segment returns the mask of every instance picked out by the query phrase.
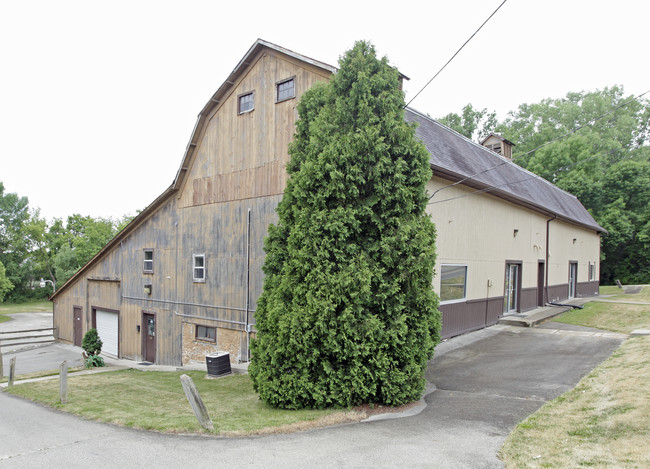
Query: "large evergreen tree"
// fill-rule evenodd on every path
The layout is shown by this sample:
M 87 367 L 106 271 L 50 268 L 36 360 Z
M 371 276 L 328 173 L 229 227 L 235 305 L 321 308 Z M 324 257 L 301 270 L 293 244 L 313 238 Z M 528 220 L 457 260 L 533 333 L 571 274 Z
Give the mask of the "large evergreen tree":
M 439 338 L 440 316 L 431 284 L 435 260 L 435 228 L 426 213 L 425 185 L 431 176 L 428 153 L 404 118 L 404 99 L 397 70 L 390 66 L 386 58 L 378 59 L 373 46 L 360 41 L 340 59 L 340 69 L 327 84 L 316 86 L 304 94 L 298 106 L 299 118 L 287 168 L 290 178 L 278 209 L 279 223 L 270 227 L 266 243 L 265 282 L 256 313 L 258 336 L 253 342 L 250 375 L 262 399 L 272 405 L 285 408 L 349 406 L 366 402 L 396 405 L 418 399 L 425 386 L 424 372 Z

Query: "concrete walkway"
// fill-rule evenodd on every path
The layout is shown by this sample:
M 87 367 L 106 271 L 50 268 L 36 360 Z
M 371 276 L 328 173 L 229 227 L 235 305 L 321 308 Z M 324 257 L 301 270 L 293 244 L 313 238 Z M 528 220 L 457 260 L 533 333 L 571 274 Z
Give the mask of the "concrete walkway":
M 34 468 L 47 467 L 253 467 L 276 468 L 385 467 L 498 468 L 503 467 L 497 456 L 499 449 L 514 426 L 549 400 L 574 387 L 579 380 L 610 355 L 627 336 L 606 336 L 601 331 L 549 322 L 535 328 L 498 325 L 441 342 L 426 374 L 429 391 L 416 415 L 317 429 L 298 433 L 239 438 L 219 438 L 202 436 L 157 434 L 93 422 L 0 393 L 0 467 Z M 218 418 L 212 418 L 218 428 Z
M 543 307 L 539 307 L 524 313 L 509 314 L 499 319 L 497 324 L 523 327 L 532 327 L 550 320 L 557 316 L 573 309 L 573 306 L 581 306 L 588 302 L 598 300 L 599 297 L 594 297 L 576 298 L 562 302 L 563 306 L 550 305 Z

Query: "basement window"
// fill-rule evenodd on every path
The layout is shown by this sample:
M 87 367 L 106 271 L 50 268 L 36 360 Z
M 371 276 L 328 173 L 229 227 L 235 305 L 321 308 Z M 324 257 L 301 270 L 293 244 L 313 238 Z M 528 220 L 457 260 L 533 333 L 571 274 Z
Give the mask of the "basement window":
M 194 254 L 193 257 L 193 282 L 205 282 L 205 254 Z
M 254 110 L 254 92 L 249 92 L 238 96 L 238 114 L 243 114 Z
M 144 251 L 144 255 L 143 272 L 146 273 L 153 273 L 153 249 L 145 249 Z
M 197 340 L 201 340 L 216 343 L 216 327 L 212 327 L 199 325 L 196 325 L 195 337 Z
M 291 99 L 295 97 L 295 93 L 294 78 L 291 78 L 281 81 L 276 84 L 276 103 Z
M 443 302 L 459 301 L 466 298 L 467 265 L 441 265 L 441 272 L 440 299 Z

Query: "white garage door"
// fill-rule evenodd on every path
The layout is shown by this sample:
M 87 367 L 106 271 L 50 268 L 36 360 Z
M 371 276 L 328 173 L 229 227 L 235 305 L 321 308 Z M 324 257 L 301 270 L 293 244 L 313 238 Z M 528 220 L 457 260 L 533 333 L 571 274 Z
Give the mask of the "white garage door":
M 118 329 L 118 313 L 100 310 L 96 310 L 96 323 L 98 334 L 103 343 L 102 352 L 118 357 L 118 340 L 119 336 Z

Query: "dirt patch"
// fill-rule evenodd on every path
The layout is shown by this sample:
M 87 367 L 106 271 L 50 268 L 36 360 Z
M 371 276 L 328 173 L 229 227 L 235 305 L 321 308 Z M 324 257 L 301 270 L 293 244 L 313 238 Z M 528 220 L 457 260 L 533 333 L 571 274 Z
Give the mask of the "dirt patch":
M 399 406 L 386 406 L 374 404 L 365 404 L 352 408 L 356 412 L 364 412 L 367 418 L 374 415 L 390 413 L 400 413 L 408 410 L 418 405 L 421 401 L 415 401 Z

